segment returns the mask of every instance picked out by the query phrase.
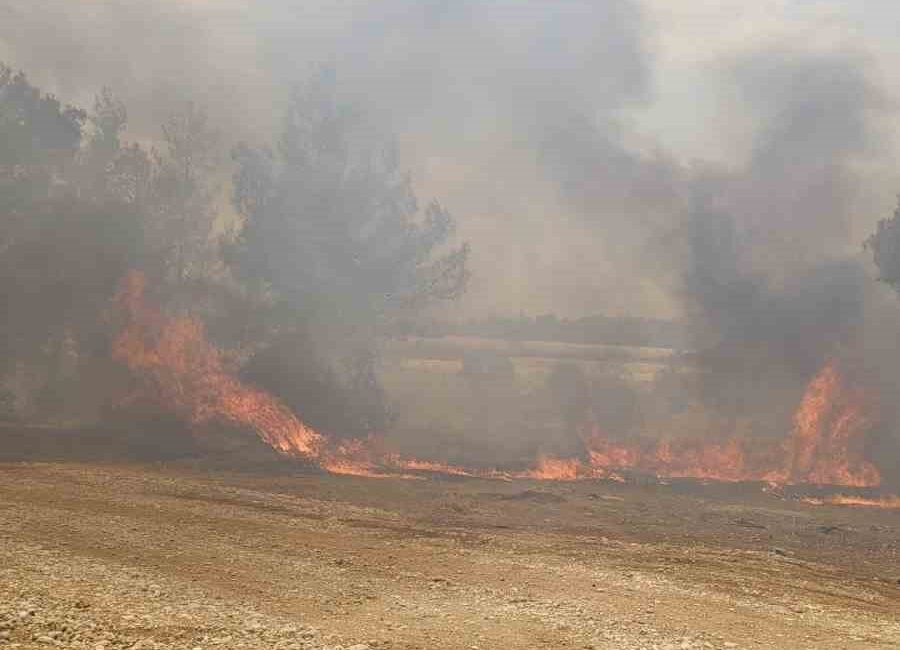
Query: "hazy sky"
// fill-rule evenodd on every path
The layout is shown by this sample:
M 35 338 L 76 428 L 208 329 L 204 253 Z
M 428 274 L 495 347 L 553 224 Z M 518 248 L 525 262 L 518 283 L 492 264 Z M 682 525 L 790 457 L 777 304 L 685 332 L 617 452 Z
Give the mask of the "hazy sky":
M 766 215 L 742 217 L 755 231 L 776 231 L 752 240 L 774 249 L 781 223 L 787 223 L 786 237 L 817 252 L 855 254 L 877 218 L 889 214 L 900 185 L 896 164 L 895 106 L 900 93 L 900 45 L 895 34 L 900 6 L 887 0 L 626 0 L 546 2 L 511 0 L 0 0 L 0 59 L 28 71 L 35 82 L 84 104 L 101 85 L 110 85 L 129 104 L 136 132 L 149 132 L 176 102 L 189 96 L 203 102 L 234 139 L 272 137 L 286 84 L 306 75 L 314 62 L 334 61 L 348 94 L 363 98 L 396 134 L 421 195 L 438 197 L 460 219 L 460 235 L 473 243 L 474 282 L 462 305 L 469 315 L 520 312 L 678 314 L 682 306 L 675 279 L 680 265 L 665 241 L 689 202 L 697 169 L 711 169 L 729 204 L 749 205 Z M 810 188 L 833 181 L 837 172 L 821 168 L 830 160 L 838 161 L 841 187 L 821 228 L 814 213 L 822 204 L 790 197 L 792 172 Z M 786 257 L 766 250 L 748 262 L 784 273 Z M 807 216 L 795 219 L 784 211 L 795 209 Z M 803 131 L 809 115 L 817 131 Z M 768 177 L 773 160 L 784 166 Z

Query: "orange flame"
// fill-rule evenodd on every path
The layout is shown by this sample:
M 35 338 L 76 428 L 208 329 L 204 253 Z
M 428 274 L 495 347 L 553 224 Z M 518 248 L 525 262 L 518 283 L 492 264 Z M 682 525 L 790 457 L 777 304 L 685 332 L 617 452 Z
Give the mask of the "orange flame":
M 199 423 L 217 418 L 252 428 L 262 440 L 281 453 L 309 457 L 316 457 L 323 444 L 322 436 L 302 423 L 285 405 L 261 390 L 245 385 L 226 370 L 220 352 L 206 340 L 204 329 L 197 320 L 189 317 L 169 317 L 146 305 L 144 300 L 145 280 L 141 273 L 131 272 L 124 279 L 115 300 L 127 317 L 126 326 L 113 343 L 112 354 L 145 380 L 163 404 L 187 416 L 192 422 Z
M 786 447 L 789 465 L 786 469 L 790 482 L 858 486 L 876 486 L 880 484 L 880 476 L 877 468 L 864 458 L 862 445 L 866 431 L 873 425 L 865 413 L 865 399 L 859 391 L 846 388 L 832 362 L 826 364 L 808 386 L 800 405 L 795 414 L 792 435 Z
M 262 390 L 242 383 L 227 368 L 221 352 L 206 340 L 203 325 L 195 318 L 168 316 L 146 304 L 144 275 L 131 271 L 123 281 L 114 301 L 126 318 L 125 327 L 113 343 L 113 354 L 140 377 L 162 405 L 183 414 L 194 424 L 219 419 L 255 430 L 260 439 L 282 454 L 314 460 L 330 473 L 375 477 L 396 476 L 411 478 L 422 472 L 493 479 L 522 478 L 569 481 L 588 478 L 621 479 L 616 470 L 632 470 L 665 477 L 726 481 L 765 481 L 775 483 L 811 483 L 867 487 L 880 485 L 878 469 L 864 458 L 862 443 L 872 423 L 866 414 L 869 405 L 861 391 L 846 387 L 834 363 L 829 361 L 810 382 L 795 413 L 792 431 L 785 441 L 767 446 L 756 440 L 752 448 L 737 436 L 722 442 L 690 440 L 664 440 L 651 444 L 613 441 L 595 427 L 584 439 L 586 460 L 540 456 L 532 469 L 510 472 L 493 469 L 475 469 L 434 461 L 404 457 L 383 451 L 376 437 L 334 443 L 299 420 L 287 406 Z
M 572 481 L 581 478 L 585 478 L 589 468 L 585 468 L 583 464 L 576 459 L 569 459 L 541 456 L 538 460 L 536 467 L 530 470 L 517 474 L 517 478 L 528 478 L 540 480 L 549 480 Z
M 585 441 L 591 467 L 596 471 L 623 469 L 642 471 L 661 477 L 705 479 L 723 481 L 764 481 L 778 483 L 804 483 L 872 487 L 880 484 L 880 475 L 876 467 L 864 457 L 863 442 L 872 421 L 866 415 L 867 404 L 862 393 L 845 386 L 833 362 L 828 362 L 810 382 L 794 415 L 792 432 L 784 442 L 767 449 L 762 441 L 754 441 L 754 454 L 750 454 L 748 445 L 741 438 L 732 438 L 724 442 L 680 440 L 676 447 L 670 440 L 663 440 L 649 447 L 611 441 L 595 428 Z
M 870 507 L 885 509 L 900 509 L 900 496 L 895 495 L 871 498 L 867 497 L 840 494 L 821 498 L 807 497 L 801 499 L 802 502 L 812 505 L 840 505 Z
M 690 478 L 723 481 L 766 480 L 761 473 L 747 467 L 747 455 L 743 441 L 736 437 L 723 443 L 693 440 L 681 440 L 676 444 L 669 440 L 662 440 L 649 446 L 633 443 L 617 443 L 610 440 L 595 429 L 585 440 L 591 468 L 597 473 L 604 474 L 615 469 L 624 469 L 638 471 L 666 478 Z

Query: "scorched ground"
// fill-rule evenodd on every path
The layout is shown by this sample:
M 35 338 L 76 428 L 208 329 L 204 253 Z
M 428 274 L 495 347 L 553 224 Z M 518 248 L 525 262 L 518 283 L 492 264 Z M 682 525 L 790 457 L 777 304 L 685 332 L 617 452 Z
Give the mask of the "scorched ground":
M 87 464 L 70 462 L 8 462 L 0 468 L 0 637 L 9 647 L 136 648 L 591 648 L 802 648 L 831 649 L 900 647 L 900 571 L 896 555 L 900 538 L 900 510 L 810 504 L 743 485 L 643 485 L 598 481 L 569 483 L 442 478 L 407 480 L 331 476 L 282 464 L 244 473 L 202 464 Z

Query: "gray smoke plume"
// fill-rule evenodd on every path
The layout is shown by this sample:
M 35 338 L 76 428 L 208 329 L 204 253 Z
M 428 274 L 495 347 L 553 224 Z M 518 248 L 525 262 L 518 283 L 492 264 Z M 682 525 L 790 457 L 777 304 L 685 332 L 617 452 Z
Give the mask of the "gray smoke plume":
M 509 0 L 255 1 L 122 0 L 87 4 L 58 0 L 7 0 L 0 5 L 0 59 L 27 70 L 37 84 L 84 105 L 101 86 L 110 85 L 130 109 L 132 135 L 149 139 L 174 106 L 189 98 L 204 104 L 229 143 L 273 141 L 291 84 L 308 77 L 313 64 L 334 64 L 342 92 L 371 108 L 370 118 L 397 135 L 402 156 L 426 194 L 436 194 L 458 218 L 461 236 L 473 242 L 470 294 L 453 308 L 474 315 L 520 312 L 673 314 L 687 320 L 701 368 L 700 394 L 708 405 L 734 418 L 767 412 L 760 427 L 780 436 L 803 385 L 825 359 L 858 349 L 884 387 L 900 385 L 889 345 L 897 313 L 875 284 L 858 244 L 878 215 L 864 216 L 884 195 L 884 174 L 870 169 L 891 157 L 890 142 L 881 127 L 894 110 L 866 47 L 796 43 L 787 36 L 758 42 L 701 70 L 704 97 L 714 96 L 729 123 L 748 125 L 750 147 L 735 146 L 728 162 L 690 162 L 636 126 L 639 115 L 658 100 L 661 38 L 671 26 L 647 18 L 657 3 L 636 0 L 531 2 Z M 669 120 L 700 136 L 705 126 L 680 113 Z M 734 134 L 722 132 L 728 150 Z
M 864 61 L 847 54 L 810 55 L 787 52 L 764 52 L 737 61 L 729 72 L 741 97 L 762 122 L 751 156 L 743 169 L 693 180 L 692 197 L 684 226 L 687 260 L 683 289 L 697 347 L 708 350 L 713 369 L 707 390 L 738 413 L 764 412 L 775 394 L 791 395 L 784 387 L 801 386 L 828 357 L 838 355 L 858 332 L 863 320 L 863 298 L 869 279 L 859 261 L 846 255 L 851 212 L 861 182 L 852 165 L 873 147 L 872 115 L 885 105 L 880 92 L 867 79 Z

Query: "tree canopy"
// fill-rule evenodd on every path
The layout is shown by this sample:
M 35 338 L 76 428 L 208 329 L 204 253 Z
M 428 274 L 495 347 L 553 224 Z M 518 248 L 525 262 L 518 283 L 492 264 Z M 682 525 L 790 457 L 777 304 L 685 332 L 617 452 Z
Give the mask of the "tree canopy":
M 314 425 L 338 434 L 361 435 L 381 429 L 390 414 L 378 378 L 378 341 L 394 320 L 432 301 L 460 296 L 468 278 L 468 244 L 453 244 L 455 221 L 435 200 L 421 207 L 392 143 L 368 119 L 364 107 L 342 101 L 334 73 L 325 69 L 291 93 L 280 136 L 274 146 L 237 145 L 233 150 L 233 220 L 230 226 L 217 203 L 226 162 L 220 154 L 224 136 L 213 127 L 203 109 L 188 102 L 164 121 L 153 146 L 127 141 L 128 110 L 108 88 L 100 90 L 91 112 L 65 105 L 32 85 L 25 75 L 0 65 L 0 294 L 8 314 L 1 326 L 4 386 L 17 385 L 13 411 L 45 417 L 64 416 L 69 403 L 87 403 L 77 386 L 107 389 L 100 377 L 116 375 L 108 350 L 117 326 L 108 307 L 122 278 L 135 269 L 147 278 L 149 296 L 161 309 L 204 320 L 211 337 L 232 353 L 245 378 L 277 393 Z M 10 412 L 8 394 L 0 394 L 4 412 Z
M 898 206 L 891 217 L 880 220 L 877 225 L 876 230 L 865 242 L 865 246 L 872 251 L 875 263 L 879 271 L 881 280 L 900 292 L 900 200 L 898 200 Z
M 234 201 L 245 222 L 232 257 L 238 271 L 246 280 L 266 284 L 279 299 L 302 309 L 327 304 L 351 322 L 371 322 L 381 316 L 431 300 L 457 297 L 463 290 L 468 276 L 468 244 L 448 247 L 455 228 L 454 218 L 435 200 L 422 208 L 414 193 L 409 176 L 400 168 L 395 146 L 367 128 L 360 108 L 341 102 L 334 76 L 325 70 L 292 93 L 281 137 L 275 149 L 239 146 L 234 151 L 237 168 L 234 179 Z
M 468 244 L 451 245 L 456 223 L 450 213 L 434 200 L 422 207 L 413 190 L 410 178 L 400 167 L 395 145 L 368 124 L 362 107 L 342 101 L 333 71 L 325 69 L 292 92 L 279 141 L 275 147 L 235 147 L 234 204 L 243 219 L 242 229 L 227 258 L 240 280 L 271 299 L 268 341 L 249 363 L 245 375 L 280 395 L 315 425 L 339 434 L 362 434 L 385 426 L 389 417 L 377 376 L 377 339 L 395 319 L 434 300 L 451 299 L 463 293 L 468 277 Z

